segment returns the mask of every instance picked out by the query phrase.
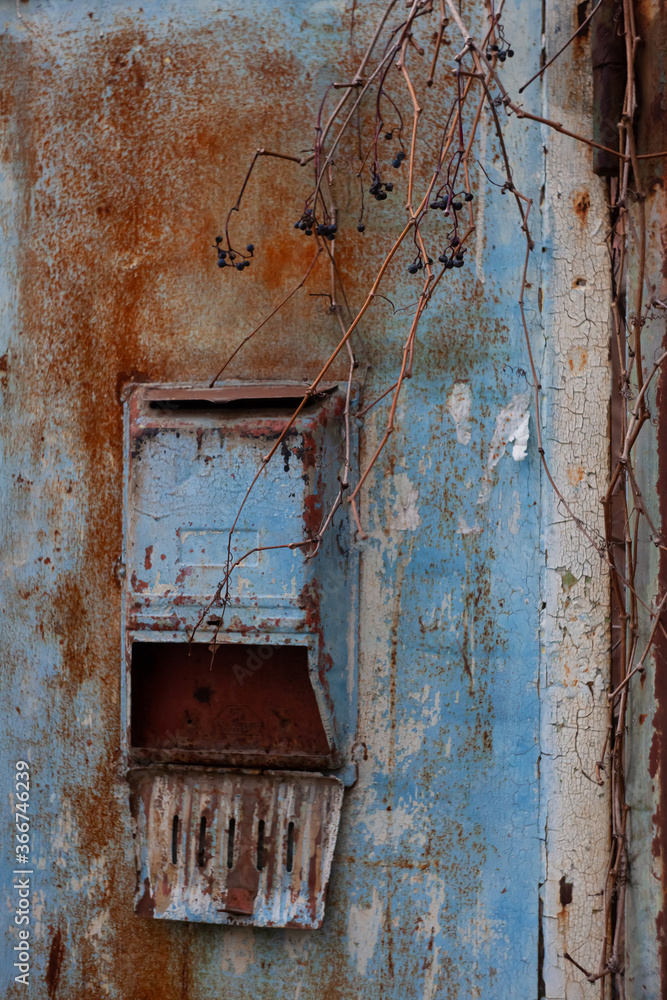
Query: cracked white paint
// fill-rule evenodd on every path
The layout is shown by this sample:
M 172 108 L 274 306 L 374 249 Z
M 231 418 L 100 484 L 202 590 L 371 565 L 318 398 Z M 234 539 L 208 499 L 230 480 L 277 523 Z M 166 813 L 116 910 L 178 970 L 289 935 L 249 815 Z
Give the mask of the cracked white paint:
M 512 456 L 515 461 L 522 461 L 526 456 L 526 449 L 528 440 L 529 404 L 529 398 L 528 393 L 518 393 L 513 396 L 509 404 L 502 408 L 496 418 L 494 433 L 489 448 L 485 472 L 482 478 L 477 504 L 484 504 L 490 496 L 493 484 L 493 472 L 506 450 L 508 444 L 514 442 Z
M 463 381 L 459 381 L 454 384 L 447 397 L 447 406 L 456 429 L 457 440 L 459 444 L 468 445 L 472 437 L 471 418 L 471 390 L 469 384 Z
M 603 932 L 600 901 L 608 850 L 608 789 L 596 786 L 589 777 L 600 754 L 605 732 L 609 635 L 607 619 L 610 586 L 603 564 L 574 524 L 565 518 L 547 482 L 543 487 L 545 578 L 541 680 L 541 826 L 545 844 L 543 885 L 544 979 L 546 1000 L 599 1000 L 600 984 L 590 985 L 579 971 L 562 957 L 567 950 L 583 967 L 597 969 Z M 591 173 L 590 152 L 568 138 L 549 132 L 547 136 L 544 243 L 556 249 L 545 277 L 543 317 L 546 335 L 546 356 L 540 379 L 546 388 L 542 406 L 544 448 L 552 474 L 575 511 L 594 530 L 603 530 L 600 498 L 604 491 L 608 450 L 607 421 L 610 378 L 608 352 L 609 268 L 601 219 L 607 219 L 604 184 Z M 591 101 L 590 54 L 569 49 L 559 71 L 550 77 L 549 102 L 544 114 L 579 132 L 587 126 Z M 565 0 L 548 5 L 547 48 L 551 52 L 572 12 Z M 590 207 L 584 218 L 574 212 L 574 201 L 584 190 L 590 196 Z M 564 876 L 573 887 L 571 904 L 561 905 L 559 880 Z M 563 570 L 570 573 L 571 586 L 563 588 Z

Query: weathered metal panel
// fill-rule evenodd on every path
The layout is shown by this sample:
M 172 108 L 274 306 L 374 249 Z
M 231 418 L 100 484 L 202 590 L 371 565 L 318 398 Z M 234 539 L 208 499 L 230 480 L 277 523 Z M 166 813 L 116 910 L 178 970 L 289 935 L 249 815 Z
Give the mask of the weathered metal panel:
M 133 769 L 130 773 L 132 815 L 136 823 L 135 841 L 139 876 L 134 908 L 139 916 L 240 926 L 285 927 L 315 930 L 323 924 L 324 905 L 343 798 L 343 784 L 333 776 L 288 772 L 251 773 L 194 768 L 172 768 Z
M 539 885 L 544 876 L 539 815 L 541 545 L 539 464 L 532 431 L 526 462 L 513 459 L 507 433 L 531 406 L 517 300 L 523 252 L 512 210 L 485 178 L 495 156 L 491 126 L 485 120 L 486 160 L 472 172 L 488 221 L 478 238 L 476 264 L 443 283 L 421 329 L 415 371 L 397 414 L 397 431 L 368 482 L 359 594 L 357 784 L 346 792 L 322 928 L 308 932 L 140 919 L 134 915 L 135 869 L 129 799 L 122 758 L 121 693 L 123 497 L 122 392 L 132 382 L 207 382 L 241 339 L 304 274 L 313 250 L 292 229 L 294 178 L 263 164 L 260 184 L 249 193 L 245 226 L 257 249 L 253 266 L 242 277 L 215 269 L 210 242 L 258 144 L 300 150 L 312 142 L 303 111 L 317 106 L 330 80 L 348 72 L 383 5 L 368 0 L 350 46 L 350 4 L 298 0 L 291 4 L 150 0 L 18 4 L 2 0 L 0 220 L 7 247 L 2 276 L 4 431 L 2 501 L 4 716 L 1 740 L 6 760 L 29 759 L 33 776 L 32 995 L 49 1000 L 256 997 L 314 1000 L 374 996 L 419 1000 L 534 996 L 540 979 Z M 338 336 L 336 320 L 303 291 L 250 343 L 229 371 L 234 379 L 312 379 Z M 363 242 L 356 232 L 354 198 L 345 196 L 340 211 L 338 264 L 354 303 L 362 292 L 361 278 L 379 266 L 402 209 L 372 214 Z M 369 400 L 392 384 L 405 333 L 405 315 L 377 302 L 355 345 Z M 523 0 L 507 8 L 522 55 L 505 72 L 514 89 L 538 63 L 542 24 L 534 4 Z M 538 198 L 543 177 L 542 146 L 529 123 L 513 120 L 506 136 L 519 184 Z M 7 997 L 23 995 L 11 978 L 12 875 L 7 868 L 4 961 Z M 376 449 L 385 413 L 379 404 L 362 428 L 361 462 Z M 408 275 L 396 283 L 397 306 L 413 301 Z M 536 330 L 542 322 L 535 298 L 529 311 Z M 531 265 L 531 287 L 539 285 L 540 262 Z M 331 380 L 347 380 L 342 362 Z M 328 290 L 324 274 L 312 290 Z M 344 637 L 353 658 L 356 637 Z

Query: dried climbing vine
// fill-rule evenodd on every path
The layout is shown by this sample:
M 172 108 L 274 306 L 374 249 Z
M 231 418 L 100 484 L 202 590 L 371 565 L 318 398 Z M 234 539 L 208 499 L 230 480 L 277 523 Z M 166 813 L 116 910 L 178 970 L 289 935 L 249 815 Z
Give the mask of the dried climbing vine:
M 625 42 L 627 75 L 622 113 L 617 129 L 618 145 L 607 146 L 531 112 L 511 96 L 502 81 L 502 65 L 514 56 L 510 28 L 503 20 L 504 0 L 481 0 L 475 17 L 480 28 L 476 36 L 451 0 L 389 0 L 353 77 L 348 81 L 331 81 L 314 116 L 312 150 L 300 155 L 258 148 L 215 245 L 216 261 L 226 280 L 239 280 L 261 249 L 231 236 L 232 220 L 242 212 L 244 198 L 258 165 L 267 158 L 295 163 L 311 174 L 310 190 L 285 223 L 295 228 L 294 238 L 313 242 L 313 256 L 303 277 L 243 339 L 212 381 L 213 386 L 240 350 L 259 333 L 288 301 L 327 269 L 329 310 L 340 328 L 340 339 L 259 466 L 230 529 L 226 573 L 194 629 L 191 639 L 213 607 L 222 609 L 216 633 L 223 627 L 233 571 L 250 553 L 232 560 L 232 537 L 249 496 L 309 399 L 315 395 L 339 354 L 346 352 L 349 368 L 345 414 L 346 442 L 338 493 L 317 532 L 281 547 L 304 549 L 306 559 L 316 556 L 323 536 L 346 505 L 362 538 L 363 532 L 358 503 L 360 492 L 396 427 L 397 405 L 411 375 L 418 347 L 417 330 L 438 286 L 454 271 L 470 266 L 471 240 L 477 230 L 477 197 L 471 175 L 482 114 L 490 120 L 504 175 L 498 192 L 513 199 L 525 248 L 518 302 L 530 369 L 539 451 L 543 469 L 565 518 L 574 523 L 608 568 L 620 637 L 614 642 L 616 686 L 608 691 L 608 728 L 594 772 L 597 784 L 609 783 L 611 795 L 611 848 L 602 895 L 604 903 L 604 932 L 597 969 L 585 969 L 574 956 L 564 955 L 590 982 L 600 981 L 601 997 L 611 976 L 618 997 L 624 997 L 624 910 L 628 860 L 625 785 L 629 690 L 633 678 L 643 673 L 659 628 L 665 634 L 662 618 L 667 599 L 656 587 L 652 599 L 643 600 L 637 589 L 639 545 L 645 523 L 654 543 L 664 548 L 638 485 L 636 457 L 640 432 L 650 421 L 649 398 L 667 354 L 647 368 L 642 352 L 642 329 L 651 311 L 665 309 L 646 273 L 646 224 L 640 160 L 665 154 L 638 152 L 635 139 L 637 105 L 635 68 L 638 44 L 634 0 L 615 0 L 614 30 Z M 533 199 L 516 186 L 504 134 L 513 117 L 532 121 L 613 157 L 618 171 L 609 184 L 610 215 L 608 241 L 613 285 L 612 344 L 620 376 L 613 390 L 622 418 L 622 438 L 604 497 L 605 536 L 578 514 L 552 475 L 543 446 L 540 415 L 541 389 L 526 306 L 528 268 L 534 246 L 530 228 Z M 411 247 L 406 269 L 418 286 L 392 387 L 353 414 L 350 394 L 355 366 L 354 335 L 365 316 L 385 295 L 389 268 L 406 246 Z M 364 302 L 354 314 L 350 308 L 335 255 L 339 221 L 335 198 L 336 179 L 343 170 L 351 171 L 359 190 L 357 238 L 373 237 L 366 206 L 369 198 L 380 204 L 401 194 L 405 197 L 405 221 L 367 290 Z M 380 443 L 355 482 L 351 482 L 350 419 L 362 417 L 389 395 L 389 407 Z M 545 73 L 572 40 L 588 26 L 604 2 L 597 0 L 569 41 L 520 89 L 519 94 Z M 438 138 L 436 149 L 419 141 L 425 117 Z M 428 77 L 418 92 L 414 65 L 428 59 Z M 622 544 L 614 537 L 615 511 L 624 526 Z M 625 308 L 631 272 L 633 301 Z M 349 139 L 357 153 L 341 152 Z M 430 51 L 420 44 L 419 38 L 430 38 Z M 631 221 L 636 206 L 637 226 Z

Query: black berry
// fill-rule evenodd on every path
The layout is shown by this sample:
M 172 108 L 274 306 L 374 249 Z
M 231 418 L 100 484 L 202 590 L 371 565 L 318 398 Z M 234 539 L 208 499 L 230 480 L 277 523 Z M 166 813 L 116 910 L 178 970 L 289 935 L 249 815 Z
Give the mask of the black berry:
M 365 225 L 363 224 L 359 224 L 357 227 L 357 231 L 361 233 L 363 233 L 365 230 Z

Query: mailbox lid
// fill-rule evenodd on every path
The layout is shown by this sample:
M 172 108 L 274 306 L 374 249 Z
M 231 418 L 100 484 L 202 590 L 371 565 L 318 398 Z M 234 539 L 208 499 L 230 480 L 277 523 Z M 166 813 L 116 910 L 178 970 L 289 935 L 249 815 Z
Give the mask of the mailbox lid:
M 211 923 L 313 929 L 321 927 L 343 796 L 343 784 L 333 776 L 299 772 L 224 770 L 159 765 L 129 770 L 138 878 L 135 911 L 141 917 Z

